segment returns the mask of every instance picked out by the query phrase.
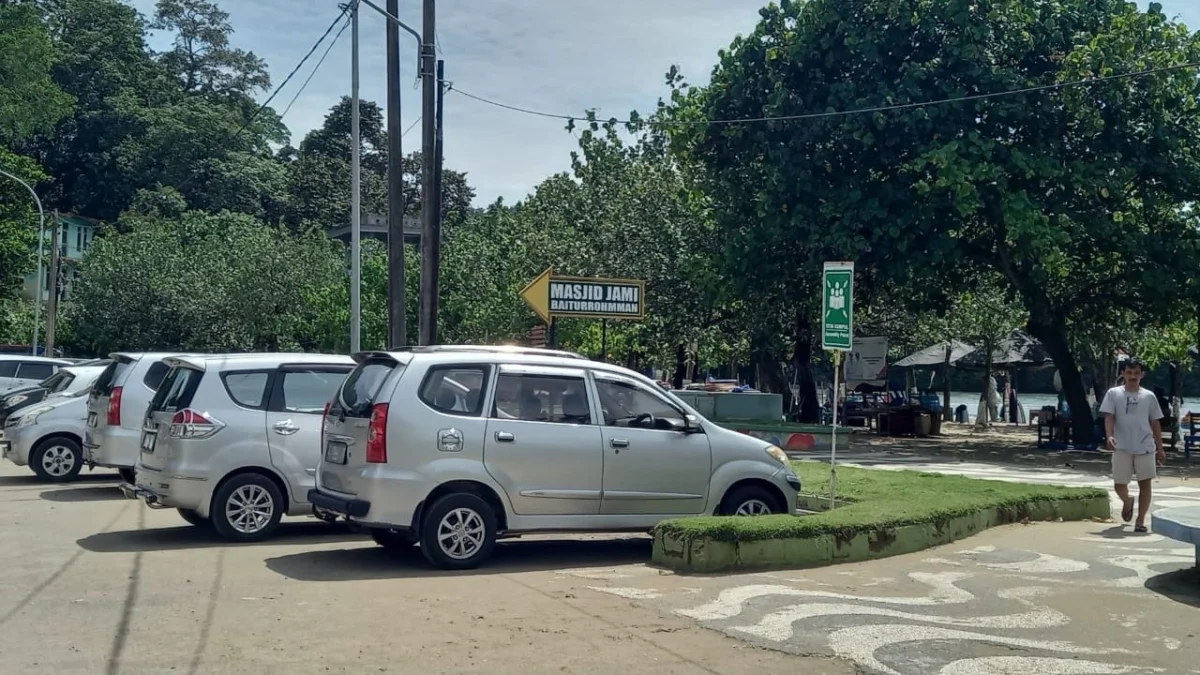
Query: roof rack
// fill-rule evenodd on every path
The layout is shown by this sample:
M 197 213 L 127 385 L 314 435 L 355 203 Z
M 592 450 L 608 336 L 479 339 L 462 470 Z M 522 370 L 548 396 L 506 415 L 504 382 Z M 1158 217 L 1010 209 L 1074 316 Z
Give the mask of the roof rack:
M 393 347 L 387 351 L 398 352 L 425 353 L 448 352 L 482 352 L 553 356 L 584 360 L 589 360 L 584 355 L 569 351 L 511 345 L 434 345 L 420 346 L 409 345 Z

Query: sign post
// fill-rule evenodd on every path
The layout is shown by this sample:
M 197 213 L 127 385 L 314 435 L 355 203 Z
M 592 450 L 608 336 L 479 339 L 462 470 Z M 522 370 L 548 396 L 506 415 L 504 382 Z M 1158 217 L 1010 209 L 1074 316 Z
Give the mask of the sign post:
M 643 320 L 645 312 L 645 282 L 641 280 L 583 277 L 554 276 L 552 268 L 548 268 L 531 282 L 521 291 L 520 296 L 546 324 L 551 325 L 554 319 L 565 318 L 589 318 L 605 320 Z
M 832 409 L 832 431 L 830 471 L 830 509 L 835 508 L 836 492 L 836 458 L 839 382 L 839 372 L 842 353 L 850 352 L 853 346 L 853 288 L 854 262 L 826 262 L 824 266 L 822 290 L 822 347 L 831 353 L 834 366 Z

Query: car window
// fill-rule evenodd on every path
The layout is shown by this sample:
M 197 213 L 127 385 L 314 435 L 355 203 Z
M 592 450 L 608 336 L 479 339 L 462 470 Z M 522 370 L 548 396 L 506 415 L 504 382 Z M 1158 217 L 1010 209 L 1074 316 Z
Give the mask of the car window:
M 73 378 L 66 370 L 59 370 L 54 374 L 38 383 L 38 386 L 46 389 L 51 392 L 56 392 L 66 388 Z
M 345 379 L 347 373 L 343 371 L 334 372 L 321 370 L 288 370 L 282 372 L 282 383 L 283 409 L 288 412 L 321 414 L 326 404 L 336 392 L 338 387 Z
M 144 385 L 152 391 L 157 391 L 170 367 L 162 361 L 155 361 L 148 369 L 143 380 Z
M 16 371 L 17 363 L 16 361 L 0 361 L 0 377 L 13 377 Z
M 369 409 L 387 377 L 395 370 L 402 367 L 394 361 L 388 360 L 362 362 L 349 376 L 341 388 L 340 398 L 346 408 L 345 412 L 350 415 L 369 415 Z
M 190 406 L 195 392 L 204 373 L 188 367 L 178 366 L 170 369 L 162 384 L 149 405 L 149 411 L 159 411 L 174 412 Z
M 501 419 L 578 424 L 591 424 L 590 408 L 585 381 L 581 377 L 504 373 L 498 377 L 495 403 L 492 416 Z
M 682 413 L 657 396 L 631 382 L 596 375 L 596 384 L 605 426 L 630 426 L 640 415 L 649 414 L 657 418 L 680 418 Z
M 231 399 L 240 406 L 251 408 L 257 408 L 262 407 L 265 399 L 266 385 L 269 378 L 268 372 L 231 372 L 222 374 L 222 380 Z
M 18 365 L 16 377 L 20 379 L 39 381 L 46 379 L 55 373 L 55 366 L 49 363 L 31 362 L 23 362 Z
M 427 374 L 420 390 L 419 397 L 422 402 L 440 412 L 469 416 L 479 416 L 482 412 L 483 396 L 490 367 L 485 365 L 474 366 L 440 366 L 431 368 Z

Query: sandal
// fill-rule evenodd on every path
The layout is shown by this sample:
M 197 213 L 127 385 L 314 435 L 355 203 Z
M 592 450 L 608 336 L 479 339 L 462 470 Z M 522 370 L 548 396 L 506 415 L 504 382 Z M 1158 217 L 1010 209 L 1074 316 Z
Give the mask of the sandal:
M 1133 528 L 1135 533 L 1146 533 L 1149 531 L 1145 525 L 1137 525 Z
M 1134 502 L 1133 498 L 1131 497 L 1125 500 L 1123 509 L 1121 515 L 1123 521 L 1127 523 L 1130 522 L 1133 516 Z

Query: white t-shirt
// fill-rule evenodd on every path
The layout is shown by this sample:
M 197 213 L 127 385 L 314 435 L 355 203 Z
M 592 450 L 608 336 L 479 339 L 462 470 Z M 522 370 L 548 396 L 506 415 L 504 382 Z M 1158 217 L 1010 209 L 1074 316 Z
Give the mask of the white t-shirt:
M 1155 452 L 1156 448 L 1151 421 L 1163 419 L 1163 415 L 1157 398 L 1151 391 L 1141 388 L 1136 392 L 1128 392 L 1123 385 L 1108 390 L 1100 408 L 1100 413 L 1113 415 L 1115 444 L 1117 450 L 1133 454 L 1143 454 Z

